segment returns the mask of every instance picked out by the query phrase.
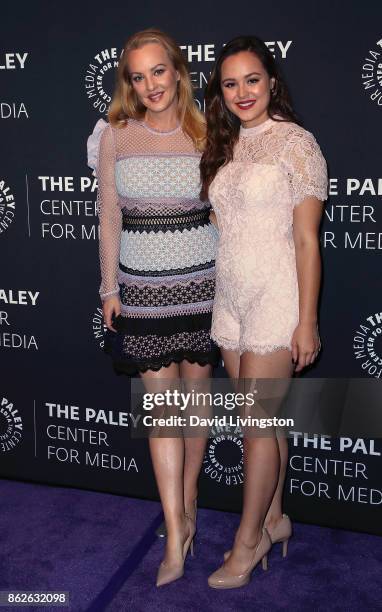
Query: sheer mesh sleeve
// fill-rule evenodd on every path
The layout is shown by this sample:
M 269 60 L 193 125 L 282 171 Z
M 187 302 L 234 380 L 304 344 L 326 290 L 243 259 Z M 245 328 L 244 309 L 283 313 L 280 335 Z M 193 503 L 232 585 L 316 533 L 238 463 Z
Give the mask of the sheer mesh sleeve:
M 101 137 L 97 169 L 98 184 L 97 207 L 99 219 L 99 250 L 101 274 L 101 284 L 99 292 L 102 300 L 119 292 L 117 277 L 119 258 L 122 223 L 122 216 L 115 184 L 115 165 L 116 157 L 113 133 L 111 127 L 107 126 L 104 130 Z
M 312 134 L 304 130 L 296 132 L 291 134 L 284 149 L 284 160 L 290 179 L 292 194 L 292 199 L 294 207 L 301 203 L 306 197 L 313 196 L 322 201 L 327 200 L 328 179 L 326 162 L 321 152 L 319 145 Z

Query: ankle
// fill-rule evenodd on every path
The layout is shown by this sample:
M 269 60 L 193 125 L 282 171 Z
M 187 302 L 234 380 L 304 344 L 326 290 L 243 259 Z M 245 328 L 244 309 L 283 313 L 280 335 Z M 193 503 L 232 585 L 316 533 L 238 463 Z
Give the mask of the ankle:
M 175 534 L 181 532 L 185 527 L 187 520 L 183 512 L 179 514 L 173 515 L 170 517 L 166 517 L 165 520 L 167 533 L 170 534 L 174 533 Z
M 196 496 L 195 496 L 184 501 L 185 513 L 191 520 L 195 521 L 197 509 L 197 501 Z
M 186 518 L 183 522 L 175 528 L 176 527 L 168 527 L 167 530 L 166 545 L 167 543 L 168 548 L 176 550 L 182 547 L 184 542 L 189 535 L 190 530 L 189 523 Z
M 275 528 L 278 523 L 282 520 L 283 516 L 281 512 L 281 510 L 278 514 L 274 513 L 272 513 L 272 515 L 267 516 L 264 522 L 264 526 L 268 529 L 268 528 L 272 529 Z
M 189 509 L 193 509 L 196 507 L 197 499 L 197 490 L 193 492 L 188 494 L 184 496 L 184 505 L 186 510 Z
M 251 532 L 240 532 L 240 530 L 237 532 L 234 545 L 251 551 L 256 548 L 260 541 L 262 537 L 262 530 L 261 529 Z

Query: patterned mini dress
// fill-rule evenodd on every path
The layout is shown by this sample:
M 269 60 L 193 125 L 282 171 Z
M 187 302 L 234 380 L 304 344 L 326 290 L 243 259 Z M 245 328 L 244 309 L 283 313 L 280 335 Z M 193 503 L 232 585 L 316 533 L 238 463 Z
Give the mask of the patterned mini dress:
M 174 362 L 188 361 L 192 363 L 218 365 L 219 349 L 210 336 L 212 311 L 215 288 L 215 260 L 218 236 L 216 228 L 209 220 L 210 204 L 199 199 L 200 183 L 199 165 L 200 153 L 196 151 L 190 138 L 179 127 L 167 132 L 154 130 L 141 121 L 130 119 L 124 127 L 116 128 L 104 122 L 100 135 L 97 168 L 98 187 L 97 206 L 99 218 L 99 240 L 101 277 L 100 296 L 103 301 L 112 295 L 119 295 L 122 313 L 114 319 L 113 325 L 118 332 L 106 331 L 104 349 L 111 357 L 116 373 L 131 375 L 149 370 L 157 370 Z

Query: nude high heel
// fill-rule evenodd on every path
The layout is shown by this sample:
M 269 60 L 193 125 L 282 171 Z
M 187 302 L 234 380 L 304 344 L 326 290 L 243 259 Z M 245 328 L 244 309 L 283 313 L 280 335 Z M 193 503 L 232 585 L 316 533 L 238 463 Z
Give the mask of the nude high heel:
M 258 563 L 262 562 L 263 571 L 268 569 L 267 558 L 267 554 L 271 548 L 272 544 L 269 534 L 265 527 L 262 528 L 262 536 L 256 548 L 251 562 L 247 570 L 243 573 L 239 575 L 234 575 L 228 572 L 224 564 L 208 578 L 208 583 L 210 587 L 218 589 L 228 589 L 242 587 L 249 583 L 252 572 Z
M 282 543 L 282 556 L 284 559 L 287 555 L 288 544 L 289 540 L 292 535 L 292 525 L 289 517 L 283 513 L 282 518 L 273 530 L 269 531 L 271 539 L 273 544 L 278 543 Z
M 183 548 L 182 562 L 178 563 L 179 564 L 169 566 L 164 562 L 161 563 L 158 570 L 156 582 L 156 586 L 159 587 L 172 582 L 180 578 L 184 575 L 184 564 L 188 551 L 190 551 L 191 556 L 194 556 L 194 538 L 196 531 L 195 521 L 185 512 L 185 516 L 189 524 L 190 532 L 184 543 Z
M 291 536 L 293 532 L 292 528 L 292 524 L 288 515 L 283 514 L 281 519 L 274 529 L 267 528 L 269 534 L 271 539 L 272 544 L 278 543 L 282 543 L 282 556 L 284 559 L 287 555 L 288 543 Z M 231 550 L 224 552 L 224 560 L 227 560 L 231 552 Z

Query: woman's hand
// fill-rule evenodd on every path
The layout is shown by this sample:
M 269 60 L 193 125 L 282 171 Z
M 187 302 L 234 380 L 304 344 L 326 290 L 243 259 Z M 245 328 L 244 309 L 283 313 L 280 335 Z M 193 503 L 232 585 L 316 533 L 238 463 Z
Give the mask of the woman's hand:
M 317 326 L 315 323 L 299 323 L 294 332 L 292 338 L 292 359 L 295 364 L 295 372 L 299 372 L 305 367 L 312 364 L 316 359 L 321 348 L 321 344 Z
M 211 209 L 209 215 L 209 221 L 213 224 L 218 228 L 218 224 L 215 212 Z
M 117 332 L 117 330 L 113 327 L 112 323 L 112 319 L 113 315 L 118 316 L 121 311 L 120 299 L 118 295 L 113 295 L 105 299 L 103 303 L 103 314 L 105 323 L 107 328 L 112 331 Z

